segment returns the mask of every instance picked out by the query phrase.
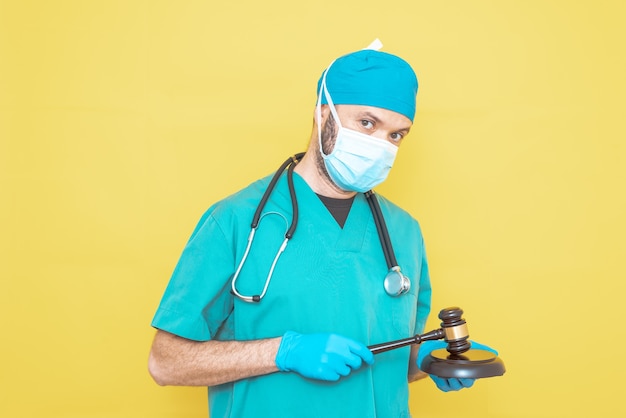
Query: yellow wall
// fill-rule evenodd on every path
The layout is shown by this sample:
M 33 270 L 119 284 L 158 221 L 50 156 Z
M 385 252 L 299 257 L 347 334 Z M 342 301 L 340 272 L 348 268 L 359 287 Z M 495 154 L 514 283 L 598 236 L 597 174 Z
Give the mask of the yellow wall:
M 311 125 L 317 77 L 331 59 L 381 38 L 387 51 L 399 53 L 415 66 L 421 84 L 415 128 L 403 146 L 396 167 L 382 191 L 420 219 L 426 236 L 435 292 L 434 313 L 450 304 L 464 307 L 472 338 L 498 348 L 509 369 L 504 377 L 479 381 L 472 390 L 444 395 L 425 381 L 412 386 L 412 409 L 415 417 L 614 417 L 623 416 L 624 341 L 622 302 L 625 292 L 625 133 L 625 1 L 475 0 L 421 1 L 220 1 L 14 1 L 0 0 L 0 207 L 0 417 L 204 417 L 207 399 L 203 388 L 160 388 L 151 382 L 145 367 L 153 330 L 148 326 L 178 255 L 199 216 L 209 204 L 273 169 L 290 153 L 304 149 Z

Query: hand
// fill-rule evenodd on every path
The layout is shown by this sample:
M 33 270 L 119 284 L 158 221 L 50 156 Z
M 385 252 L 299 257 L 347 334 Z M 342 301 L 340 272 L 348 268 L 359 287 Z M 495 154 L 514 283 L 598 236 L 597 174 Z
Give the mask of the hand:
M 336 381 L 342 376 L 347 376 L 351 371 L 359 368 L 363 362 L 371 365 L 374 361 L 374 356 L 368 348 L 360 343 L 336 334 L 301 334 L 291 331 L 287 331 L 282 338 L 275 360 L 277 367 L 282 371 L 294 371 L 305 377 L 321 380 Z
M 455 391 L 471 387 L 474 383 L 475 379 L 467 378 L 444 378 L 437 376 L 429 375 L 439 389 L 444 392 Z M 445 349 L 448 344 L 444 341 L 438 340 L 440 341 L 426 341 L 420 344 L 420 346 L 416 363 L 420 369 L 424 358 L 433 351 L 439 349 Z M 471 341 L 470 340 L 472 349 L 486 350 L 498 355 L 497 351 L 487 346 Z

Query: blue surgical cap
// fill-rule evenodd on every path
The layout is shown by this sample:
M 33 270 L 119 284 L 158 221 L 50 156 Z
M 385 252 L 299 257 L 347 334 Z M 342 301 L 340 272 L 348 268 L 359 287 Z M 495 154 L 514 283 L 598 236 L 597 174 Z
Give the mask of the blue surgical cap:
M 334 104 L 359 105 L 378 107 L 397 112 L 414 121 L 418 84 L 417 77 L 409 64 L 401 58 L 391 54 L 371 49 L 366 49 L 345 55 L 335 60 L 326 70 L 326 87 Z M 328 104 L 325 94 L 321 91 L 321 104 Z M 324 75 L 323 73 L 318 82 L 318 95 Z

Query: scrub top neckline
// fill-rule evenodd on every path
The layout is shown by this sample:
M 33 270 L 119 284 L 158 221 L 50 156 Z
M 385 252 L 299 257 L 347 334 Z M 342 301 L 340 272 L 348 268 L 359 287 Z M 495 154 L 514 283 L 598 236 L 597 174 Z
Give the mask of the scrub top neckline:
M 361 250 L 367 232 L 374 227 L 373 216 L 363 193 L 356 193 L 353 203 L 343 227 L 338 224 L 328 209 L 302 176 L 294 172 L 293 178 L 299 209 L 299 215 L 300 221 L 295 233 L 297 235 L 302 223 L 307 220 L 317 227 L 324 228 L 328 231 L 334 231 L 337 235 L 337 250 L 357 251 Z M 280 181 L 283 185 L 277 188 L 282 198 L 289 202 L 290 198 L 286 181 L 286 176 L 282 176 Z
M 324 205 L 335 219 L 342 229 L 343 227 L 352 207 L 355 197 L 356 196 L 352 196 L 348 198 L 332 198 L 317 194 L 318 198 L 321 200 Z

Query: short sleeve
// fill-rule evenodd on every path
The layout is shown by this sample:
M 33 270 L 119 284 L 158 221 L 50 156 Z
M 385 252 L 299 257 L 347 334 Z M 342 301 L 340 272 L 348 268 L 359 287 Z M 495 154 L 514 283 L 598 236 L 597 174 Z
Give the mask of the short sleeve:
M 219 224 L 210 208 L 200 220 L 184 249 L 168 284 L 152 322 L 154 327 L 191 340 L 204 341 L 213 339 L 222 330 L 233 310 L 233 302 L 229 285 L 234 266 L 233 244 L 224 232 L 224 226 Z

